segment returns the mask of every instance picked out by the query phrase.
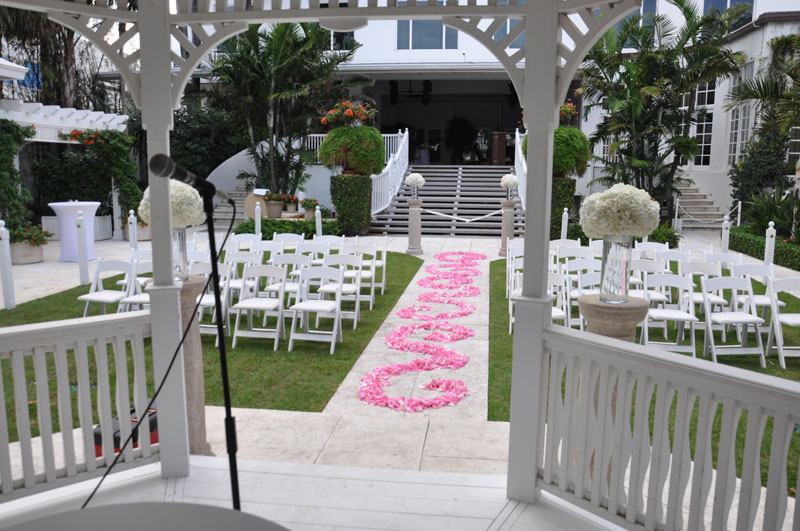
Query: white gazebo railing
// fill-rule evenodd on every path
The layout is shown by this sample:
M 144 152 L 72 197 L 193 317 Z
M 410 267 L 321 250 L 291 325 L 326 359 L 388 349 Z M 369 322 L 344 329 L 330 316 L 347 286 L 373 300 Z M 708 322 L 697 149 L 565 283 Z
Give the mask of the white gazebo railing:
M 390 158 L 397 150 L 403 136 L 403 132 L 401 130 L 396 134 L 381 134 L 384 140 L 385 154 L 385 163 L 389 162 Z M 319 153 L 319 148 L 322 142 L 327 135 L 325 134 L 310 134 L 305 138 L 304 145 L 305 149 L 314 153 L 313 164 L 320 164 Z
M 148 374 L 153 375 L 152 357 L 145 354 L 144 339 L 150 336 L 150 311 L 139 311 L 126 313 L 0 328 L 0 365 L 3 375 L 10 375 L 15 406 L 8 416 L 3 379 L 0 379 L 0 493 L 7 495 L 18 489 L 28 489 L 66 477 L 71 478 L 109 466 L 114 458 L 114 429 L 111 417 L 119 418 L 119 436 L 123 442 L 130 433 L 132 415 L 143 414 L 148 401 Z M 139 432 L 137 448 L 127 447 L 120 462 L 128 463 L 153 456 L 158 447 L 151 446 L 149 423 L 143 422 Z M 101 427 L 102 438 L 101 451 L 96 452 L 93 427 L 98 420 Z M 10 443 L 10 426 L 15 426 L 18 441 Z M 38 426 L 40 436 L 32 437 L 31 424 Z M 31 404 L 35 404 L 36 418 L 30 419 Z M 73 423 L 74 413 L 78 417 L 77 427 Z
M 403 182 L 404 177 L 408 167 L 408 129 L 402 134 L 396 150 L 390 157 L 386 166 L 380 174 L 372 176 L 372 188 L 371 215 L 375 215 L 388 207 L 398 192 Z
M 19 100 L 0 100 L 0 117 L 14 121 L 22 125 L 33 125 L 37 134 L 28 141 L 37 142 L 64 143 L 72 142 L 60 138 L 59 133 L 69 133 L 72 129 L 83 130 L 113 130 L 122 131 L 127 127 L 128 115 L 109 114 L 97 111 L 81 110 L 56 106 L 46 106 L 40 103 L 25 103 Z
M 642 525 L 647 529 L 753 529 L 757 513 L 761 516 L 757 528 L 777 530 L 794 520 L 794 530 L 800 525 L 794 499 L 788 496 L 787 475 L 788 451 L 795 427 L 800 421 L 800 384 L 795 382 L 558 327 L 549 327 L 544 330 L 545 347 L 540 366 L 540 378 L 531 408 L 539 413 L 537 470 L 536 486 L 585 508 L 625 528 Z M 737 456 L 741 456 L 741 474 L 737 480 Z M 762 463 L 767 464 L 766 477 L 762 478 Z M 714 432 L 715 418 L 721 428 Z
M 518 128 L 515 134 L 515 173 L 518 178 L 518 193 L 522 209 L 525 210 L 526 204 L 527 165 L 522 148 L 523 144 L 524 134 L 521 134 Z

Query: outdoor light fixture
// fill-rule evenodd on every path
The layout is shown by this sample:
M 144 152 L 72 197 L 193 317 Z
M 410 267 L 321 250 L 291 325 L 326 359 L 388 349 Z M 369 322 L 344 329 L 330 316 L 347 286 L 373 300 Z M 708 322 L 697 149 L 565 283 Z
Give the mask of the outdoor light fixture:
M 335 32 L 350 32 L 365 27 L 367 24 L 367 18 L 359 17 L 349 17 L 345 18 L 328 19 L 319 22 L 319 25 L 325 29 Z

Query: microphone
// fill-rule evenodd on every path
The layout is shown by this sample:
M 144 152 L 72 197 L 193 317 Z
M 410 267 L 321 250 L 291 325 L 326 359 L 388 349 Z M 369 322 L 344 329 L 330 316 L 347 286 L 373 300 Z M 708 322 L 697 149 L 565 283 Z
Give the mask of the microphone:
M 151 172 L 157 176 L 168 178 L 183 182 L 196 189 L 203 197 L 207 196 L 215 196 L 225 202 L 232 203 L 231 198 L 223 192 L 217 189 L 213 184 L 191 172 L 177 165 L 171 157 L 165 154 L 156 154 L 149 160 L 149 168 Z

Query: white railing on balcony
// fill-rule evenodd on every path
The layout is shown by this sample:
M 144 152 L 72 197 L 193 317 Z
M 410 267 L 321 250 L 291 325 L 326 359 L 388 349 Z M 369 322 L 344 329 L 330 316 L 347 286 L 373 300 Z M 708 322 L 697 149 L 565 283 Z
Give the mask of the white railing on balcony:
M 379 175 L 372 175 L 372 188 L 371 215 L 375 215 L 388 207 L 398 192 L 403 182 L 408 166 L 408 152 L 409 148 L 408 143 L 409 137 L 407 128 L 406 131 L 401 135 L 395 152 L 391 155 L 385 168 Z
M 145 338 L 150 336 L 150 311 L 128 313 L 0 328 L 0 433 L 0 492 L 6 496 L 19 489 L 26 489 L 109 466 L 115 457 L 112 417 L 119 418 L 121 441 L 126 440 L 132 427 L 131 409 L 141 416 L 148 402 L 148 374 L 153 375 L 152 356 L 145 354 Z M 149 422 L 143 422 L 138 435 L 138 447 L 124 450 L 121 462 L 130 462 L 150 457 L 158 448 L 150 444 Z M 98 421 L 101 427 L 103 451 L 95 453 L 94 426 Z M 31 425 L 38 426 L 39 436 L 32 437 Z M 4 389 L 4 379 L 12 384 L 9 390 Z M 8 429 L 15 425 L 16 438 Z M 35 407 L 35 419 L 29 415 Z M 75 414 L 79 421 L 72 422 Z
M 390 158 L 397 150 L 403 136 L 403 132 L 399 132 L 396 134 L 383 134 L 385 153 L 385 164 L 388 164 Z M 326 135 L 327 134 L 310 134 L 305 139 L 304 148 L 309 151 L 313 151 L 314 155 L 313 160 L 313 164 L 320 164 L 319 153 L 319 148 Z
M 518 178 L 518 193 L 522 209 L 525 210 L 526 203 L 527 165 L 523 150 L 523 140 L 525 135 L 520 133 L 520 132 L 517 128 L 515 136 L 515 173 Z
M 800 383 L 557 327 L 547 328 L 544 333 L 545 346 L 536 408 L 547 422 L 545 430 L 539 430 L 537 486 L 627 528 L 642 526 L 646 529 L 799 529 L 800 521 L 794 498 L 788 497 L 787 475 L 787 457 L 795 428 L 800 421 Z M 741 459 L 741 478 L 737 480 L 737 459 Z M 715 421 L 720 426 L 718 438 L 714 433 Z M 767 470 L 762 479 L 762 462 Z

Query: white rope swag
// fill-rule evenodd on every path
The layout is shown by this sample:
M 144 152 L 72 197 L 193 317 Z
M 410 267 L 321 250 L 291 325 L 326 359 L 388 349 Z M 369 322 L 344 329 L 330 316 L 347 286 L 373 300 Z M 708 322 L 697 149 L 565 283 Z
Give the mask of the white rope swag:
M 451 215 L 439 212 L 426 209 L 420 209 L 424 212 L 447 218 L 466 223 L 470 223 L 475 221 L 479 221 L 502 213 L 502 210 L 497 210 L 485 215 L 478 217 L 469 219 L 458 216 Z

